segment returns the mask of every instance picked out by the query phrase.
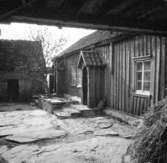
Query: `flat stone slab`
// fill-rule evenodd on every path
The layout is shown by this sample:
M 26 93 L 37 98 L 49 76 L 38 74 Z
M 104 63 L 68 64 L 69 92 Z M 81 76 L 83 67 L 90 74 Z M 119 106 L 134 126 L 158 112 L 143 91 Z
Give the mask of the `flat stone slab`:
M 78 104 L 81 103 L 81 98 L 77 96 L 72 96 L 68 94 L 64 94 L 64 97 L 70 100 L 71 102 L 76 104 L 77 102 Z
M 35 133 L 35 131 L 32 133 L 29 132 L 25 133 L 21 133 L 17 135 L 17 134 L 10 136 L 8 136 L 4 139 L 20 143 L 27 143 L 37 141 L 43 139 L 50 139 L 63 137 L 67 135 L 68 134 L 64 131 L 58 130 L 53 130 L 53 129 L 51 130 L 47 129 L 49 130 L 36 131 Z
M 118 136 L 120 135 L 116 132 L 112 130 L 97 130 L 99 131 L 95 131 L 94 134 L 96 136 Z
M 63 104 L 71 102 L 70 101 L 66 99 L 62 98 L 55 97 L 57 98 L 45 98 L 42 100 L 49 102 L 53 104 Z
M 107 122 L 99 122 L 97 126 L 102 129 L 106 129 L 112 127 L 113 123 L 109 121 Z
M 9 150 L 3 153 L 2 156 L 5 159 L 10 162 L 19 163 L 23 162 L 48 163 L 56 163 L 54 162 L 61 163 L 96 163 L 121 163 L 122 159 L 122 156 L 125 154 L 128 147 L 132 141 L 117 137 L 113 137 L 112 139 L 109 137 L 95 137 L 97 138 L 93 138 L 65 144 L 57 145 L 59 144 L 52 144 L 47 146 L 41 147 L 34 145 L 20 145 Z
M 140 128 L 143 123 L 143 118 L 141 117 L 136 116 L 136 117 L 126 114 L 126 113 L 111 109 L 112 108 L 107 108 L 109 109 L 104 110 L 105 114 L 106 114 L 112 117 L 113 118 L 125 123 L 130 125 L 131 126 L 137 127 Z
M 93 110 L 84 105 L 71 105 L 71 107 L 79 111 L 86 111 L 89 110 L 87 111 L 91 110 Z
M 53 114 L 57 116 L 59 118 L 65 118 L 63 119 L 68 118 L 72 117 L 71 116 L 71 114 L 67 112 L 64 112 L 60 111 L 62 112 L 54 111 L 53 110 Z
M 70 118 L 73 114 L 77 114 L 81 113 L 77 110 L 69 107 L 66 107 L 61 110 L 56 110 L 52 113 L 55 113 L 53 114 L 60 118 Z
M 119 163 L 122 161 L 122 157 L 126 152 L 128 147 L 133 141 L 133 139 L 125 139 L 125 137 L 134 133 L 135 129 L 134 126 L 126 125 L 108 117 L 78 118 L 60 119 L 53 115 L 48 113 L 44 110 L 40 110 L 36 108 L 37 110 L 4 112 L 0 112 L 0 134 L 7 134 L 6 138 L 8 141 L 4 140 L 5 138 L 3 138 L 1 143 L 3 144 L 0 148 L 0 154 L 3 158 L 9 162 L 18 163 L 34 163 L 56 163 L 54 162 L 63 163 L 89 163 L 93 162 L 102 163 Z M 11 111 L 13 106 L 7 106 Z M 68 109 L 67 105 L 61 107 Z M 113 123 L 112 127 L 109 128 L 110 124 Z M 74 109 L 70 104 L 69 108 Z M 108 127 L 107 130 L 102 128 Z M 101 124 L 101 128 L 97 125 Z M 88 108 L 82 107 L 86 110 Z M 58 140 L 55 138 L 60 138 Z M 4 143 L 5 145 L 3 148 Z
M 6 152 L 8 149 L 8 147 L 4 145 L 5 146 L 1 146 L 0 149 L 0 154 Z

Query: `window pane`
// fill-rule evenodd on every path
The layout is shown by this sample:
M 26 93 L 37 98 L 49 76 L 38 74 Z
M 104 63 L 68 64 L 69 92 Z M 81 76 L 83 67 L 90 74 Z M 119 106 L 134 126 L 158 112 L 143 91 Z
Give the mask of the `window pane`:
M 137 80 L 142 80 L 142 72 L 137 72 Z
M 136 89 L 138 90 L 142 90 L 142 88 L 141 81 L 137 81 L 137 84 Z
M 150 70 L 151 65 L 150 62 L 151 61 L 147 61 L 145 62 L 144 63 L 144 70 Z
M 144 72 L 144 80 L 146 81 L 150 81 L 150 72 Z
M 77 85 L 80 85 L 81 87 L 82 83 L 82 71 L 79 69 L 77 69 Z
M 145 91 L 149 91 L 150 89 L 150 82 L 144 82 L 144 85 L 143 90 Z
M 137 71 L 141 71 L 142 69 L 142 62 L 137 62 Z

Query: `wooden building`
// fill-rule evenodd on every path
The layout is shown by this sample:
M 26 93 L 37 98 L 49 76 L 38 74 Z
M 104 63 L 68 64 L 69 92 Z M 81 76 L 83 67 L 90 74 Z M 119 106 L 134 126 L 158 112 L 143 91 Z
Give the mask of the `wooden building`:
M 24 101 L 31 100 L 32 96 L 35 95 L 43 93 L 46 83 L 44 74 L 45 72 L 45 62 L 43 54 L 42 46 L 41 46 L 40 42 L 35 41 L 15 40 L 0 40 L 0 100 L 3 101 Z
M 103 31 L 97 31 L 90 35 L 83 38 L 67 49 L 54 59 L 54 64 L 58 69 L 55 68 L 58 72 L 57 80 L 58 84 L 61 94 L 65 93 L 82 97 L 82 102 L 90 107 L 96 107 L 100 100 L 106 99 L 108 106 L 114 109 L 132 114 L 141 115 L 147 110 L 147 107 L 157 102 L 166 96 L 167 80 L 167 76 L 166 37 L 162 35 L 150 34 L 134 34 Z M 64 68 L 59 71 L 59 65 L 60 65 Z

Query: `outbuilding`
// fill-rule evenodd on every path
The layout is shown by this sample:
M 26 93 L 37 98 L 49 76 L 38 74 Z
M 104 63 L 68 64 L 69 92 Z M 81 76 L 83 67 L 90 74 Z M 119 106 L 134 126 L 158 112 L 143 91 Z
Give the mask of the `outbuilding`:
M 97 31 L 83 38 L 54 58 L 54 64 L 60 67 L 59 64 L 63 65 L 63 71 L 55 70 L 59 72 L 57 78 L 59 88 L 56 88 L 56 90 L 60 89 L 61 95 L 65 93 L 76 96 L 81 96 L 83 104 L 86 104 L 90 107 L 96 107 L 101 100 L 106 100 L 108 106 L 114 109 L 132 114 L 140 115 L 144 113 L 150 105 L 157 103 L 166 96 L 167 92 L 166 90 L 167 86 L 167 63 L 166 48 L 167 42 L 166 37 L 162 35 L 145 33 L 144 34 L 115 32 L 107 31 Z M 58 78 L 63 78 L 63 80 L 59 80 Z
M 46 70 L 45 69 L 45 61 L 44 59 L 42 47 L 40 42 L 35 41 L 15 40 L 0 40 L 0 100 L 3 101 L 13 101 L 11 102 L 20 101 L 26 101 L 31 100 L 32 96 L 35 95 L 43 93 L 46 85 L 46 80 L 44 75 Z

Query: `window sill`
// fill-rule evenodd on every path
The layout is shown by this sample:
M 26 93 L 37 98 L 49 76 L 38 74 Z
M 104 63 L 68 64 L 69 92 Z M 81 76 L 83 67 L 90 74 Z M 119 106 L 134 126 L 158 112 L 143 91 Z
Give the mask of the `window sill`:
M 135 94 L 137 95 L 150 96 L 150 91 L 146 91 L 136 90 Z
M 142 61 L 151 60 L 152 56 L 153 55 L 145 55 L 147 56 L 143 56 L 133 57 L 134 61 Z
M 80 88 L 82 88 L 82 85 L 71 85 L 71 87 Z

